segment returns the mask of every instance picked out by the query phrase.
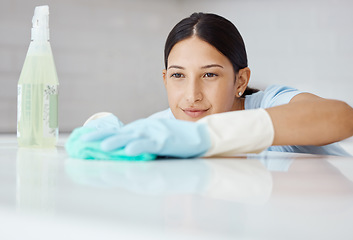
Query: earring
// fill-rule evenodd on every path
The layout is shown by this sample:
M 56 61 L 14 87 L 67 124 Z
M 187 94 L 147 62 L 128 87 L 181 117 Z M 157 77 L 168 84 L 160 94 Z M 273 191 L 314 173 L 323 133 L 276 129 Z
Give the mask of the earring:
M 238 94 L 240 98 L 242 96 L 242 92 L 240 92 Z

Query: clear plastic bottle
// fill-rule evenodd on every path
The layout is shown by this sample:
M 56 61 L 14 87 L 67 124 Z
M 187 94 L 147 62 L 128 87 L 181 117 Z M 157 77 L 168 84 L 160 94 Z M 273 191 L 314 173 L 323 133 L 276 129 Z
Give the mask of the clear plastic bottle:
M 32 24 L 31 41 L 18 83 L 18 101 L 17 124 L 17 133 L 18 143 L 20 147 L 33 147 L 46 148 L 55 147 L 58 139 L 58 87 L 59 83 L 49 40 L 49 6 L 39 6 L 35 8 Z

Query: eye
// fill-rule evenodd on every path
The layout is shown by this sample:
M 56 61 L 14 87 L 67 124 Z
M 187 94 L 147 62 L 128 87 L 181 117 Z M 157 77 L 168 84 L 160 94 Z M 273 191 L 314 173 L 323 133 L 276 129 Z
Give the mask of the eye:
M 215 77 L 219 75 L 212 73 L 206 73 L 205 72 L 204 77 L 209 78 Z
M 183 76 L 184 75 L 179 73 L 175 73 L 170 76 L 173 78 L 182 78 Z

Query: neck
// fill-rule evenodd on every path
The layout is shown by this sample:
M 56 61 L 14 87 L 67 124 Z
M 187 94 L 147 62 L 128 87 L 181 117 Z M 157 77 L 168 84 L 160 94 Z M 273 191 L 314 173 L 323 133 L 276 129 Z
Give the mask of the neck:
M 245 98 L 235 97 L 234 103 L 233 104 L 232 111 L 245 110 Z

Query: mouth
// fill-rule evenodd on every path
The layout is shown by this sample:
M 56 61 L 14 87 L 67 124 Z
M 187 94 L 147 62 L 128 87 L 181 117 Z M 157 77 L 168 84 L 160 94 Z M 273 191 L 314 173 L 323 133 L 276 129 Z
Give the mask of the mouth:
M 194 118 L 198 118 L 205 114 L 209 109 L 201 109 L 189 108 L 185 108 L 187 109 L 182 109 L 184 113 L 190 117 Z

